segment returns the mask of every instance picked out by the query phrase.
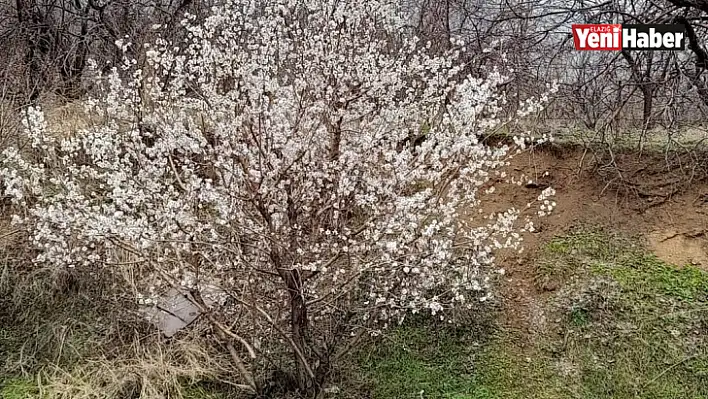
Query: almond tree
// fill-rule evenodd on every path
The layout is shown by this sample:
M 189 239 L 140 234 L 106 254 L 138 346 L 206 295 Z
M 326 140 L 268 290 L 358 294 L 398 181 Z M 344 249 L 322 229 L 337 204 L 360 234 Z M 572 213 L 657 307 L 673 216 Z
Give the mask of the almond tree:
M 28 108 L 25 123 L 34 153 L 5 150 L 2 172 L 6 190 L 21 210 L 13 221 L 26 227 L 40 251 L 36 261 L 84 271 L 134 269 L 140 276 L 143 303 L 151 303 L 164 289 L 179 289 L 204 310 L 219 336 L 227 340 L 244 389 L 259 391 L 260 366 L 285 350 L 292 354 L 291 366 L 299 390 L 316 393 L 325 381 L 331 362 L 352 346 L 352 337 L 381 330 L 412 313 L 425 312 L 445 320 L 490 297 L 489 280 L 498 248 L 519 249 L 522 232 L 533 228 L 526 207 L 487 215 L 477 213 L 486 195 L 493 195 L 490 178 L 509 179 L 501 169 L 508 163 L 509 146 L 491 147 L 479 141 L 479 135 L 500 122 L 494 117 L 504 98 L 494 87 L 505 80 L 500 73 L 489 69 L 484 80 L 465 75 L 460 58 L 467 47 L 453 36 L 447 50 L 433 52 L 407 31 L 394 3 L 378 0 L 260 0 L 251 2 L 227 1 L 200 25 L 190 15 L 181 23 L 188 32 L 189 46 L 180 49 L 161 39 L 144 51 L 150 68 L 138 69 L 134 60 L 126 59 L 122 70 L 107 76 L 105 94 L 88 102 L 88 109 L 102 123 L 59 139 L 47 131 L 41 110 Z M 551 188 L 539 195 L 542 216 L 552 210 Z M 542 101 L 528 101 L 521 115 L 537 111 Z M 128 71 L 133 79 L 121 81 Z M 517 138 L 520 147 L 529 139 Z

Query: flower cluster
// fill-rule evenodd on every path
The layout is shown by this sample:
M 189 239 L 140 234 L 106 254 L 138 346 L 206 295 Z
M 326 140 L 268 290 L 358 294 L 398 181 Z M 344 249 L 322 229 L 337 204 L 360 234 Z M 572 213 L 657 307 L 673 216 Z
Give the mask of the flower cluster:
M 492 147 L 479 141 L 480 134 L 498 123 L 496 116 L 503 98 L 494 88 L 506 79 L 492 69 L 484 80 L 467 76 L 460 56 L 468 49 L 458 40 L 446 52 L 434 54 L 413 36 L 404 35 L 397 8 L 388 1 L 262 0 L 252 2 L 227 1 L 200 25 L 190 15 L 183 21 L 188 41 L 179 47 L 160 39 L 146 49 L 147 66 L 142 70 L 131 59 L 107 77 L 105 95 L 87 102 L 87 109 L 103 123 L 57 139 L 47 132 L 40 110 L 26 110 L 27 131 L 37 152 L 29 156 L 11 148 L 4 153 L 2 171 L 6 192 L 27 210 L 16 222 L 25 224 L 42 252 L 38 260 L 69 267 L 121 269 L 140 265 L 145 296 L 174 287 L 193 289 L 216 286 L 229 298 L 227 310 L 252 319 L 235 327 L 243 337 L 269 331 L 271 323 L 290 322 L 290 311 L 306 304 L 310 325 L 327 324 L 341 309 L 352 309 L 362 321 L 385 325 L 412 312 L 428 311 L 433 314 L 488 299 L 489 277 L 498 248 L 519 248 L 524 227 L 517 224 L 520 212 L 514 208 L 487 218 L 461 217 L 461 213 L 480 206 L 478 191 L 508 160 L 509 146 Z M 527 102 L 531 111 L 541 106 L 537 100 Z M 544 213 L 555 204 L 544 203 Z

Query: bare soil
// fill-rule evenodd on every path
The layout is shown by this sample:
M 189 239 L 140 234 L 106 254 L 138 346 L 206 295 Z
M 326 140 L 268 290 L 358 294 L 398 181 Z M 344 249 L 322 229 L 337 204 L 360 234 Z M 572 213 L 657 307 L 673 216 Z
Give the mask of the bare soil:
M 542 189 L 549 186 L 557 190 L 554 200 L 557 204 L 551 215 L 536 219 L 537 232 L 525 236 L 524 254 L 501 254 L 497 263 L 505 269 L 506 284 L 502 290 L 505 306 L 503 322 L 509 327 L 533 334 L 543 322 L 544 315 L 539 313 L 539 301 L 558 287 L 535 284 L 534 279 L 534 260 L 541 244 L 575 227 L 584 226 L 598 227 L 635 237 L 641 237 L 651 251 L 663 261 L 681 267 L 690 263 L 708 271 L 708 180 L 702 160 L 708 157 L 689 154 L 668 158 L 663 154 L 648 155 L 599 153 L 576 148 L 554 145 L 517 155 L 510 161 L 513 172 L 524 176 L 524 183 L 520 186 L 496 182 L 490 210 L 506 209 L 511 206 L 522 207 L 536 199 Z

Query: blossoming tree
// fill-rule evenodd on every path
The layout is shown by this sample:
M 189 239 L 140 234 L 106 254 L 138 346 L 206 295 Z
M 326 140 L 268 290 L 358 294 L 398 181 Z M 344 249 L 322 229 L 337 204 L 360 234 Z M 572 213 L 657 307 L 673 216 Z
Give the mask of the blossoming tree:
M 495 89 L 504 76 L 490 69 L 483 79 L 470 76 L 462 59 L 466 44 L 454 38 L 444 52 L 434 54 L 407 31 L 395 3 L 383 0 L 227 0 L 200 24 L 190 15 L 183 21 L 188 41 L 177 44 L 160 40 L 145 49 L 146 67 L 141 70 L 132 59 L 106 78 L 106 92 L 88 102 L 89 112 L 101 121 L 90 128 L 59 137 L 48 132 L 40 109 L 27 109 L 26 128 L 32 142 L 32 152 L 10 148 L 4 152 L 2 173 L 5 189 L 21 210 L 13 222 L 26 226 L 39 250 L 37 261 L 84 270 L 133 268 L 140 276 L 141 301 L 149 304 L 166 289 L 180 289 L 205 311 L 220 337 L 235 343 L 229 346 L 244 389 L 259 390 L 257 363 L 285 347 L 292 355 L 293 374 L 300 389 L 318 391 L 333 360 L 356 334 L 380 330 L 411 313 L 426 312 L 444 318 L 489 296 L 489 278 L 497 248 L 519 248 L 520 233 L 532 226 L 513 208 L 484 219 L 472 212 L 484 201 L 481 189 L 494 176 L 502 176 L 510 148 L 491 147 L 479 141 L 480 134 L 500 122 L 495 117 L 504 97 Z M 537 110 L 540 101 L 530 101 L 526 111 Z

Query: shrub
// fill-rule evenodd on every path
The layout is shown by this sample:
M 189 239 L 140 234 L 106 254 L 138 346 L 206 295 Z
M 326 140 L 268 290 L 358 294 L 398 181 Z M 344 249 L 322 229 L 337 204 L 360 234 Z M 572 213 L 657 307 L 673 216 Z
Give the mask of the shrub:
M 520 246 L 520 233 L 533 227 L 514 207 L 485 219 L 457 217 L 461 211 L 480 207 L 483 190 L 508 162 L 509 146 L 489 147 L 478 136 L 499 121 L 495 116 L 504 97 L 495 89 L 505 78 L 491 68 L 483 79 L 471 76 L 464 65 L 465 44 L 454 38 L 445 51 L 434 53 L 407 31 L 399 10 L 389 1 L 261 0 L 252 2 L 227 1 L 200 25 L 190 15 L 182 22 L 189 35 L 186 43 L 157 42 L 144 50 L 149 68 L 141 71 L 129 58 L 106 79 L 106 91 L 86 105 L 102 124 L 61 137 L 49 134 L 40 109 L 27 109 L 25 125 L 32 142 L 32 154 L 12 148 L 4 152 L 2 175 L 6 189 L 20 209 L 13 222 L 25 225 L 40 251 L 37 261 L 84 270 L 136 268 L 143 303 L 153 303 L 157 295 L 168 289 L 180 289 L 205 310 L 220 335 L 239 343 L 229 349 L 241 373 L 244 389 L 258 390 L 260 383 L 254 367 L 286 349 L 292 353 L 293 379 L 299 390 L 318 391 L 326 377 L 331 361 L 346 351 L 359 334 L 376 331 L 419 311 L 452 318 L 455 310 L 487 298 L 495 250 Z M 538 109 L 542 101 L 528 101 L 524 115 Z M 538 198 L 543 202 L 553 191 L 549 188 Z

